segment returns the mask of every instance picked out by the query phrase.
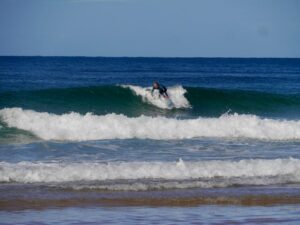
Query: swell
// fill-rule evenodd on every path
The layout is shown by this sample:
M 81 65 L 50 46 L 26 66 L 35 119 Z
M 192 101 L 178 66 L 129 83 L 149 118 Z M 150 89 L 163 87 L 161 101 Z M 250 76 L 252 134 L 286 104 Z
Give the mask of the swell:
M 21 107 L 27 109 L 33 109 L 37 111 L 43 111 L 60 114 L 72 111 L 82 113 L 93 112 L 91 113 L 103 114 L 115 112 L 116 113 L 121 113 L 132 116 L 141 114 L 150 110 L 151 106 L 143 103 L 140 98 L 132 93 L 128 88 L 124 88 L 117 86 L 99 86 L 101 87 L 68 88 L 62 89 L 58 88 L 54 89 L 37 90 L 31 91 L 20 91 L 0 93 L 0 108 L 9 107 Z
M 283 94 L 278 94 L 261 92 L 238 90 L 218 89 L 198 88 L 189 87 L 186 96 L 192 106 L 195 113 L 199 113 L 203 116 L 217 116 L 228 111 L 235 112 L 241 114 L 253 114 L 261 116 L 288 117 L 292 117 L 297 118 L 300 111 L 300 96 L 295 94 L 291 95 Z
M 235 112 L 241 114 L 254 114 L 260 116 L 299 118 L 300 108 L 300 95 L 289 95 L 237 90 L 215 89 L 211 89 L 195 87 L 184 87 L 184 92 L 177 93 L 177 97 L 186 98 L 187 102 L 183 107 L 174 107 L 170 110 L 165 109 L 159 105 L 147 100 L 141 93 L 137 93 L 129 87 L 121 86 L 98 86 L 96 87 L 66 88 L 64 89 L 51 89 L 27 91 L 4 92 L 0 93 L 0 108 L 20 107 L 26 109 L 32 109 L 36 111 L 49 112 L 59 114 L 67 113 L 71 111 L 75 112 L 84 113 L 90 112 L 101 115 L 112 113 L 123 114 L 129 116 L 149 115 L 154 116 L 160 115 L 169 116 L 190 116 L 194 117 L 203 116 L 219 116 L 228 111 Z M 134 86 L 136 87 L 142 90 L 142 87 Z M 189 104 L 192 107 L 185 107 Z

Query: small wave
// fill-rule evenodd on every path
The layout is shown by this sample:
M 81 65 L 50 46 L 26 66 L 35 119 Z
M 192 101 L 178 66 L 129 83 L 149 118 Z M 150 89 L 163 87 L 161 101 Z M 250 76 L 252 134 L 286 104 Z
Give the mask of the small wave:
M 152 96 L 151 93 L 151 87 L 144 87 L 129 85 L 122 85 L 122 87 L 131 89 L 136 95 L 141 96 L 144 102 L 147 102 L 157 107 L 165 109 L 180 108 L 191 108 L 190 104 L 184 95 L 187 91 L 181 86 L 177 86 L 171 87 L 168 88 L 168 93 L 170 100 L 170 101 L 163 98 L 158 98 L 160 97 L 156 95 Z
M 94 188 L 116 190 L 141 190 L 167 188 L 219 187 L 224 187 L 238 184 L 241 185 L 266 185 L 284 183 L 296 183 L 300 181 L 300 160 L 291 158 L 289 159 L 275 159 L 271 160 L 259 159 L 232 161 L 219 161 L 221 160 L 192 162 L 180 160 L 176 162 L 113 162 L 109 163 L 91 162 L 74 163 L 24 162 L 14 163 L 0 162 L 0 182 L 42 183 L 60 183 L 73 182 L 70 186 L 78 189 L 87 188 Z M 88 182 L 99 182 L 101 183 L 95 184 Z M 75 186 L 74 182 L 79 182 Z
M 131 118 L 124 115 L 110 114 L 100 116 L 89 113 L 83 115 L 72 112 L 67 114 L 59 115 L 43 112 L 43 113 L 30 110 L 24 110 L 20 108 L 8 108 L 0 110 L 0 116 L 2 120 L 9 127 L 13 127 L 31 132 L 38 137 L 45 140 L 77 141 L 111 139 L 128 139 L 132 138 L 161 140 L 166 139 L 186 139 L 204 137 L 235 138 L 248 138 L 274 140 L 287 140 L 300 139 L 300 120 L 286 120 L 264 119 L 254 115 L 244 115 L 234 114 L 230 115 L 226 114 L 218 118 L 204 118 L 200 117 L 196 119 L 181 119 L 161 117 L 153 117 L 143 116 Z

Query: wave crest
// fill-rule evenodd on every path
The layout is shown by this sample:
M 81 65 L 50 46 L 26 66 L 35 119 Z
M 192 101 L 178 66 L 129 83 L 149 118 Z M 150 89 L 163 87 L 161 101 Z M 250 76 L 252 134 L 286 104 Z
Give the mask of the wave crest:
M 190 116 L 207 116 L 214 117 L 222 115 L 226 111 L 231 110 L 240 114 L 251 114 L 263 116 L 268 116 L 280 118 L 299 118 L 300 108 L 300 95 L 295 95 L 275 94 L 259 92 L 237 90 L 215 89 L 210 89 L 198 87 L 185 87 L 179 86 L 169 87 L 168 93 L 170 94 L 173 105 L 169 105 L 162 99 L 154 99 L 146 88 L 130 85 L 121 85 L 115 86 L 110 86 L 78 87 L 71 88 L 36 90 L 32 90 L 0 93 L 0 108 L 9 107 L 19 107 L 41 111 L 45 111 L 60 114 L 72 111 L 82 113 L 92 112 L 103 115 L 110 113 L 124 114 L 128 116 L 153 115 L 163 115 L 176 116 L 184 114 Z M 160 110 L 163 109 L 172 109 L 179 108 L 182 110 Z M 183 108 L 188 108 L 188 110 L 183 110 Z
M 181 86 L 168 87 L 168 93 L 170 100 L 167 100 L 163 98 L 159 98 L 159 97 L 154 95 L 153 97 L 151 94 L 151 87 L 143 87 L 131 85 L 122 85 L 122 87 L 127 88 L 131 90 L 137 95 L 142 97 L 143 101 L 151 104 L 155 106 L 160 108 L 167 109 L 178 108 L 176 109 L 183 108 L 189 108 L 191 107 L 189 102 L 185 97 L 184 95 L 187 91 Z
M 128 139 L 132 138 L 147 139 L 155 139 L 159 140 L 166 139 L 184 139 L 204 137 L 235 138 L 249 138 L 273 140 L 283 140 L 300 139 L 300 121 L 296 120 L 286 120 L 264 119 L 254 115 L 242 115 L 236 114 L 228 115 L 224 115 L 218 118 L 204 118 L 200 117 L 195 119 L 181 119 L 161 117 L 153 117 L 143 116 L 131 118 L 124 115 L 110 114 L 100 116 L 89 113 L 83 115 L 72 112 L 67 114 L 59 115 L 43 112 L 43 113 L 30 110 L 24 110 L 21 108 L 7 108 L 0 110 L 0 116 L 3 122 L 8 126 L 28 131 L 45 140 L 79 141 L 90 140 L 113 139 Z
M 33 183 L 41 182 L 48 183 L 80 182 L 75 185 L 75 188 L 93 188 L 117 190 L 122 189 L 128 190 L 133 189 L 140 190 L 145 189 L 202 187 L 239 185 L 262 185 L 280 183 L 296 183 L 300 181 L 300 160 L 291 158 L 289 159 L 276 159 L 272 160 L 260 159 L 233 161 L 218 161 L 220 160 L 191 162 L 179 160 L 178 162 L 118 162 L 104 163 L 96 162 L 68 163 L 26 162 L 14 163 L 0 162 L 0 182 L 10 182 Z

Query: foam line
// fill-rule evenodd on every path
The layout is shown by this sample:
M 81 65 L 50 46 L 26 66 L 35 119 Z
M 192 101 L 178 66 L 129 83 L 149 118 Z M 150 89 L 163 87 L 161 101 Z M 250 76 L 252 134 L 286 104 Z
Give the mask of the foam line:
M 109 114 L 100 116 L 89 113 L 83 115 L 72 112 L 67 114 L 59 115 L 43 112 L 43 113 L 30 110 L 24 110 L 21 108 L 8 108 L 0 110 L 1 120 L 9 126 L 28 131 L 45 140 L 77 141 L 111 139 L 128 139 L 132 138 L 161 140 L 166 139 L 186 139 L 204 137 L 231 138 L 246 138 L 276 140 L 300 140 L 300 120 L 286 120 L 264 119 L 254 115 L 242 115 L 236 114 L 228 115 L 224 115 L 218 118 L 204 118 L 200 117 L 195 119 L 181 119 L 161 117 L 153 117 L 143 116 L 132 118 L 123 115 Z
M 178 185 L 180 180 L 193 180 L 198 179 L 196 185 L 204 185 L 215 179 L 224 178 L 223 185 L 228 186 L 240 179 L 239 182 L 247 183 L 260 184 L 265 184 L 285 182 L 300 182 L 300 159 L 288 158 L 290 159 L 274 159 L 272 160 L 260 159 L 233 161 L 223 161 L 219 160 L 209 161 L 199 161 L 193 162 L 180 160 L 176 162 L 112 162 L 108 163 L 98 162 L 84 162 L 78 163 L 66 162 L 62 163 L 54 162 L 22 162 L 16 163 L 0 162 L 0 182 L 15 182 L 28 183 L 43 182 L 47 183 L 51 182 L 102 181 L 114 181 L 127 180 L 137 184 L 146 179 L 158 179 L 161 181 L 168 181 L 170 186 Z M 188 187 L 192 183 L 184 182 L 184 187 Z

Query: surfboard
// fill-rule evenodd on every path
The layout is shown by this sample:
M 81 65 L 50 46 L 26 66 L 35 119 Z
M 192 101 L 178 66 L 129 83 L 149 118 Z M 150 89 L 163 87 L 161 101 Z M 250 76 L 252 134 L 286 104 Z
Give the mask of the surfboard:
M 166 108 L 170 109 L 174 107 L 174 103 L 172 102 L 171 98 L 164 98 L 162 95 L 161 97 L 158 90 L 154 90 L 152 96 L 152 89 L 146 89 L 146 98 L 150 99 L 154 99 L 152 100 L 160 102 L 166 106 Z
M 164 98 L 164 99 L 166 102 L 168 108 L 173 108 L 174 107 L 174 103 L 172 102 L 170 98 Z

